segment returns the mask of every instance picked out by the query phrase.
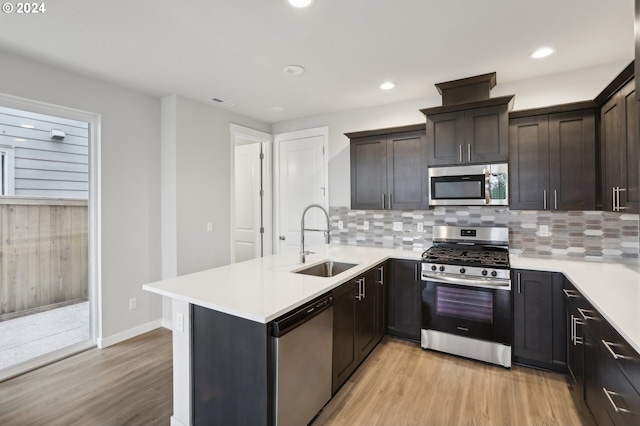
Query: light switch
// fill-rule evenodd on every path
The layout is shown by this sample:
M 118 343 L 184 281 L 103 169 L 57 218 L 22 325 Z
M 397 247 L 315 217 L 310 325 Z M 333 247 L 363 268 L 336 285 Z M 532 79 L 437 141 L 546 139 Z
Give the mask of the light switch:
M 422 223 L 418 223 L 417 226 L 417 232 L 424 232 L 424 224 Z
M 548 237 L 549 235 L 549 230 L 548 225 L 540 225 L 539 228 L 539 236 L 544 237 Z
M 369 230 L 369 223 L 368 221 L 364 221 L 364 225 L 363 223 L 364 230 Z
M 212 232 L 213 230 L 213 224 L 212 222 L 208 222 L 207 225 L 207 232 Z
M 403 231 L 403 223 L 401 222 L 393 222 L 393 231 Z

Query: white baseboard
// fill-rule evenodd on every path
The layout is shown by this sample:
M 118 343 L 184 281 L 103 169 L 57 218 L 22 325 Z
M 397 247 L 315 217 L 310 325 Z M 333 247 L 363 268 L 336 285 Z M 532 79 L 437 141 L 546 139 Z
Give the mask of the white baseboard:
M 180 421 L 174 416 L 173 415 L 170 419 L 170 426 L 188 426 L 186 425 Z
M 105 348 L 137 336 L 161 327 L 163 327 L 162 320 L 158 319 L 127 330 L 105 338 L 97 338 L 97 346 L 100 348 Z
M 172 321 L 165 318 L 164 317 L 161 321 L 162 327 L 167 328 L 165 329 L 173 330 L 173 325 Z

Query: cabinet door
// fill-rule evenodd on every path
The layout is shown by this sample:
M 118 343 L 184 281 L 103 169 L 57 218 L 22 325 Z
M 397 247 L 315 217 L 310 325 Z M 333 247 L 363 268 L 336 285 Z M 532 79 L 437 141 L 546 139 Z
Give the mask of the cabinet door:
M 393 260 L 389 262 L 388 311 L 388 324 L 387 333 L 416 341 L 420 341 L 421 317 L 421 302 L 419 270 L 421 263 L 417 261 L 401 260 Z
M 473 163 L 498 162 L 507 162 L 509 158 L 508 151 L 509 146 L 507 105 L 496 106 L 473 109 L 465 111 L 465 134 L 463 150 L 463 161 Z
M 638 114 L 638 106 L 635 97 L 635 82 L 633 79 L 623 87 L 620 92 L 621 100 L 624 104 L 624 111 L 625 115 L 624 124 L 624 146 L 625 154 L 622 160 L 621 174 L 622 178 L 622 185 L 625 190 L 620 192 L 622 212 L 630 213 L 638 213 L 640 209 L 639 186 L 640 182 L 639 169 L 639 146 L 640 144 L 638 126 L 640 118 Z
M 358 351 L 356 345 L 356 318 L 355 303 L 358 287 L 356 283 L 350 281 L 333 290 L 334 305 L 333 344 L 333 356 L 332 369 L 333 373 L 332 390 L 334 394 L 357 367 L 358 363 Z
M 529 271 L 515 271 L 515 290 L 513 294 L 514 302 L 513 306 L 514 314 L 514 345 L 513 350 L 514 358 L 524 358 L 542 363 L 551 364 L 553 359 L 552 332 L 552 274 L 547 272 Z
M 622 134 L 623 130 L 624 104 L 620 102 L 620 94 L 618 93 L 603 105 L 600 111 L 600 142 L 602 150 L 601 154 L 602 172 L 602 182 L 603 210 L 612 211 L 614 207 L 614 197 L 613 188 L 621 186 L 621 161 L 623 157 Z
M 387 204 L 387 208 L 400 210 L 423 209 L 428 209 L 428 188 L 426 148 L 426 137 L 423 131 L 394 134 L 387 136 L 387 186 L 389 191 Z
M 463 148 L 465 135 L 464 118 L 464 111 L 456 111 L 456 112 L 428 115 L 426 121 L 426 135 L 428 151 L 427 156 L 429 166 L 457 164 L 463 162 Z
M 567 367 L 570 375 L 569 380 L 570 386 L 575 400 L 582 403 L 584 400 L 584 360 L 583 323 L 581 319 L 574 300 L 581 297 L 573 287 L 566 286 L 567 294 L 566 292 L 567 320 Z
M 383 337 L 386 332 L 387 324 L 387 273 L 386 262 L 376 268 L 378 271 L 376 291 L 376 332 L 378 337 L 378 341 Z
M 376 296 L 378 284 L 378 269 L 373 269 L 366 272 L 360 279 L 365 279 L 359 286 L 360 293 L 356 298 L 356 340 L 358 356 L 358 364 L 371 352 L 379 340 L 377 331 L 376 314 Z
M 595 118 L 593 109 L 549 115 L 550 182 L 548 207 L 552 210 L 595 210 L 596 167 L 595 156 Z
M 509 202 L 511 209 L 526 210 L 542 210 L 548 207 L 549 177 L 549 124 L 547 115 L 543 115 L 510 120 L 509 127 L 510 160 L 509 165 L 509 185 L 510 189 Z
M 388 195 L 387 182 L 386 137 L 384 136 L 359 138 L 351 140 L 350 147 L 351 179 L 351 209 L 379 209 L 384 208 L 385 199 Z

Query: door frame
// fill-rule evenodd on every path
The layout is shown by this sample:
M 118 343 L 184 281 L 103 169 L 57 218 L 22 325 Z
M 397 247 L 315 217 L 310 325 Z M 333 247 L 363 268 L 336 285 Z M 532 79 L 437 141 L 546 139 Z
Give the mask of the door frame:
M 329 178 L 328 161 L 329 153 L 328 148 L 329 126 L 313 128 L 276 134 L 274 136 L 274 193 L 273 204 L 274 208 L 273 225 L 273 253 L 278 253 L 278 245 L 276 239 L 280 234 L 280 183 L 278 178 L 280 173 L 280 143 L 287 140 L 308 138 L 321 136 L 323 139 L 323 146 L 324 152 L 323 159 L 325 171 L 324 186 L 326 189 L 324 207 L 329 213 Z
M 229 201 L 230 219 L 229 242 L 230 240 L 230 262 L 234 264 L 236 260 L 235 239 L 235 144 L 236 137 L 241 137 L 246 139 L 253 140 L 262 145 L 264 155 L 262 176 L 263 180 L 263 225 L 265 229 L 263 235 L 264 249 L 263 254 L 264 256 L 272 254 L 273 240 L 272 199 L 272 182 L 273 146 L 274 136 L 271 134 L 239 125 L 230 122 L 230 197 Z
M 96 346 L 98 341 L 102 336 L 102 296 L 101 209 L 101 114 L 66 107 L 0 93 L 0 104 L 7 107 L 70 119 L 89 123 L 89 188 L 88 211 L 88 252 L 88 289 L 90 309 L 90 339 L 25 362 L 20 364 L 14 368 L 8 368 L 3 374 L 0 381 L 56 361 L 74 354 Z

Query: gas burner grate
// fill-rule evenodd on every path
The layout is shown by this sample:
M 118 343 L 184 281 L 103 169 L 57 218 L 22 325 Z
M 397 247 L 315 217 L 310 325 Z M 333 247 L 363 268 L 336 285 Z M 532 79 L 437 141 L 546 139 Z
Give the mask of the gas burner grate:
M 422 254 L 423 261 L 435 263 L 445 263 L 459 265 L 477 266 L 499 268 L 509 268 L 509 259 L 507 250 L 480 248 L 462 248 L 440 247 L 431 247 Z

